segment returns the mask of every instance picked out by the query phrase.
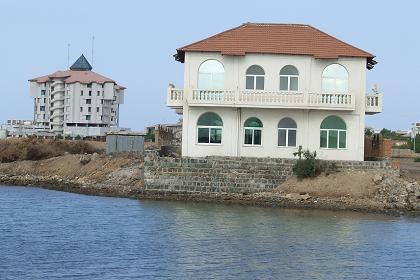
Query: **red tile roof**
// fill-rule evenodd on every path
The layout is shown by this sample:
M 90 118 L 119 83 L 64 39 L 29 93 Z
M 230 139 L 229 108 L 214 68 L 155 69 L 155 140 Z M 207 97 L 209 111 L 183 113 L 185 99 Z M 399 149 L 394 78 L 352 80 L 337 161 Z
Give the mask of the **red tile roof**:
M 177 61 L 184 62 L 185 56 L 185 52 L 219 52 L 223 55 L 231 55 L 242 56 L 248 53 L 308 55 L 323 59 L 332 59 L 340 57 L 361 57 L 367 59 L 367 68 L 370 69 L 377 63 L 372 59 L 376 56 L 344 42 L 332 36 L 309 25 L 293 24 L 245 23 L 235 28 L 228 30 L 205 39 L 185 46 L 178 49 L 175 58 Z
M 57 71 L 49 75 L 39 77 L 28 80 L 32 82 L 43 83 L 55 78 L 64 78 L 65 83 L 69 84 L 78 82 L 82 84 L 96 83 L 101 84 L 108 82 L 113 83 L 116 85 L 118 90 L 126 88 L 117 84 L 114 80 L 110 79 L 92 71 L 85 71 L 68 70 L 64 71 Z

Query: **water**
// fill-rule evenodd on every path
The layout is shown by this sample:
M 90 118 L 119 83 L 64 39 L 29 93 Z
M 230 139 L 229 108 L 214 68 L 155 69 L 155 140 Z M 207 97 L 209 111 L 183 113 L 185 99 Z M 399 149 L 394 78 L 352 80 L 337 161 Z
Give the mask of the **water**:
M 420 218 L 398 218 L 379 215 L 307 210 L 292 210 L 194 203 L 143 201 L 88 196 L 31 188 L 2 186 L 0 190 L 0 279 L 218 279 L 420 279 Z

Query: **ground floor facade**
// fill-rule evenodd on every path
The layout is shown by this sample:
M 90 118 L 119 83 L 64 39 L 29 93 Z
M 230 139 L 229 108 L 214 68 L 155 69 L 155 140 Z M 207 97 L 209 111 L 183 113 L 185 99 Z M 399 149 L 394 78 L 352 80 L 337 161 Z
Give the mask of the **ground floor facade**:
M 191 157 L 220 156 L 251 157 L 294 158 L 293 152 L 298 151 L 300 145 L 304 150 L 316 151 L 319 158 L 329 160 L 345 160 L 364 161 L 364 115 L 343 111 L 291 109 L 234 108 L 218 107 L 184 107 L 183 114 L 182 156 Z

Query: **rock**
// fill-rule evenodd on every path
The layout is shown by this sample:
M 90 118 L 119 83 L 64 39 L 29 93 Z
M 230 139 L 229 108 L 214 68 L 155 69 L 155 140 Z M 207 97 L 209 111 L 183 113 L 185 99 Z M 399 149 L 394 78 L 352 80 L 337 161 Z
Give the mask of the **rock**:
M 83 154 L 85 155 L 81 155 L 79 160 L 82 165 L 84 165 L 90 162 L 91 160 L 91 156 L 89 155 Z
M 92 154 L 91 159 L 92 161 L 96 160 L 99 156 L 99 154 L 95 152 L 95 153 Z
M 373 179 L 374 183 L 377 184 L 381 183 L 383 179 L 383 176 L 379 174 L 376 174 Z

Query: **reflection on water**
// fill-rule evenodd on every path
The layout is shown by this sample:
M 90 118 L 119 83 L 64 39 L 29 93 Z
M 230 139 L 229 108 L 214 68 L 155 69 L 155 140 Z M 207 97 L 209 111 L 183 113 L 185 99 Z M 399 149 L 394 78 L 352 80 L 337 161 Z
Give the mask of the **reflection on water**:
M 420 218 L 399 218 L 366 214 L 310 210 L 292 210 L 197 203 L 141 201 L 116 198 L 95 197 L 23 187 L 0 187 L 0 279 L 153 279 L 157 278 L 182 279 L 390 279 L 420 279 Z

